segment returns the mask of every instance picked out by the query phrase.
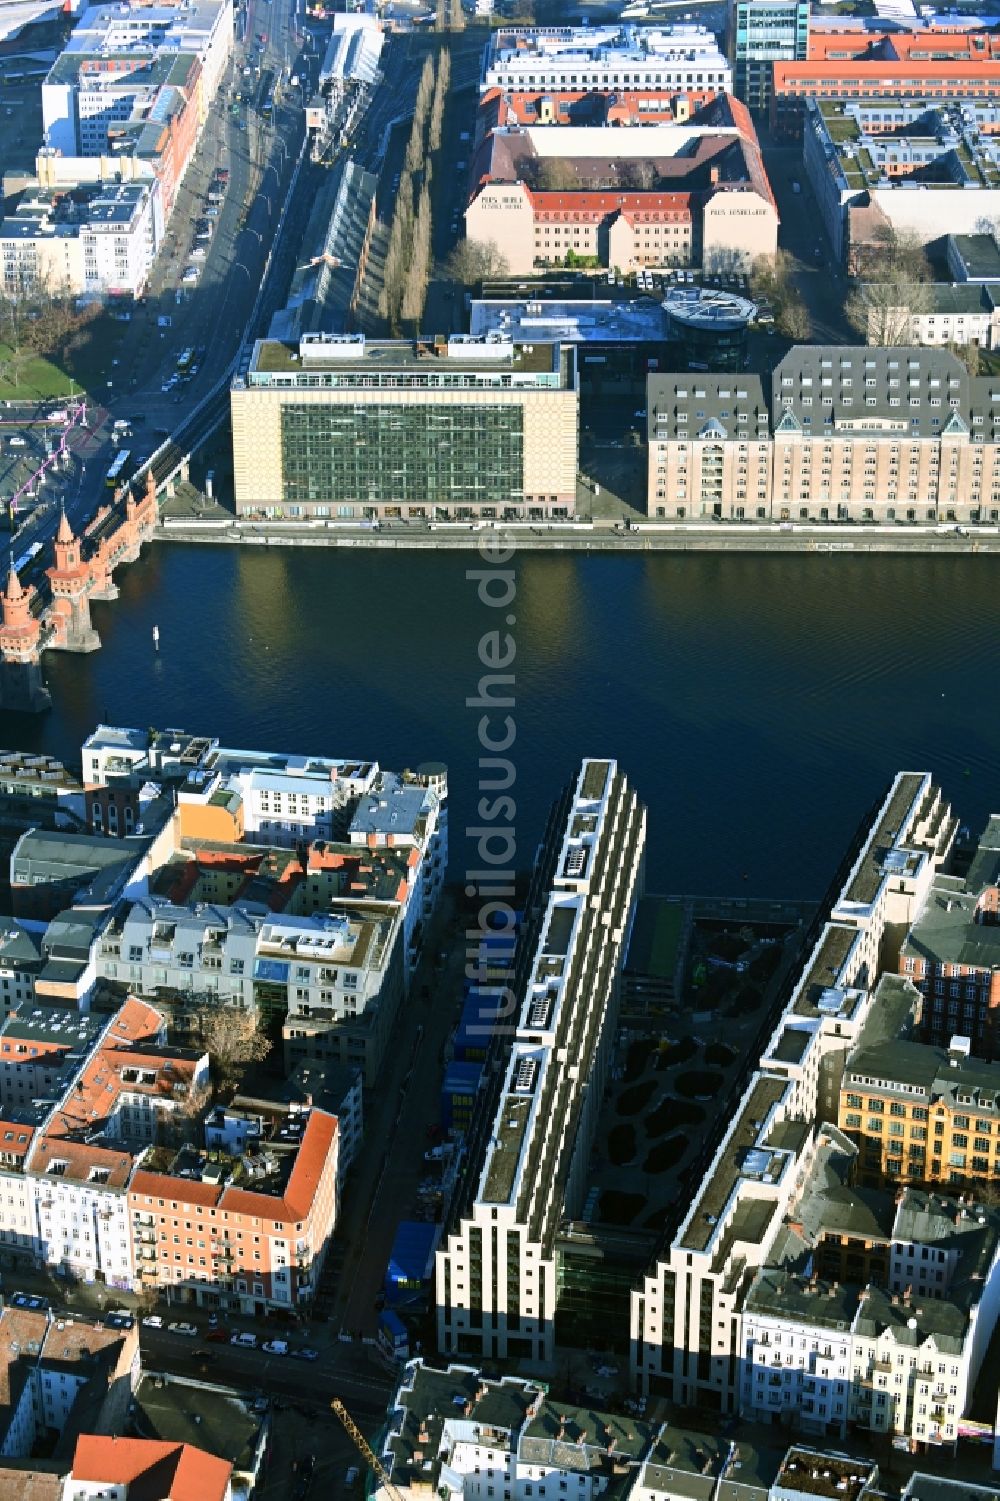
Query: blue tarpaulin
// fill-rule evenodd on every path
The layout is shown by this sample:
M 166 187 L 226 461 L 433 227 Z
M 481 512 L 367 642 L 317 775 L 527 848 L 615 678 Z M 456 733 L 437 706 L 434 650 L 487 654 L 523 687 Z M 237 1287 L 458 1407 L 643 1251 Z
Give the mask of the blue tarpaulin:
M 386 1273 L 384 1286 L 388 1298 L 395 1301 L 425 1286 L 432 1276 L 434 1256 L 441 1228 L 438 1224 L 421 1221 L 402 1221 L 397 1230 Z

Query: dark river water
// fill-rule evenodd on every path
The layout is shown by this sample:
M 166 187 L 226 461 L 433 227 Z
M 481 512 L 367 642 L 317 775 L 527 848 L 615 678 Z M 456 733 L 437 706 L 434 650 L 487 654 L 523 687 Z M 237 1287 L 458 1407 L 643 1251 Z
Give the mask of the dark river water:
M 77 763 L 81 740 L 95 722 L 184 727 L 239 745 L 375 758 L 391 768 L 439 758 L 451 767 L 451 862 L 457 878 L 473 856 L 464 833 L 477 798 L 478 711 L 466 706 L 483 670 L 476 651 L 483 635 L 515 614 L 514 706 L 518 861 L 529 862 L 549 803 L 582 754 L 617 757 L 648 806 L 647 887 L 651 890 L 817 897 L 824 889 L 859 819 L 898 768 L 933 770 L 964 820 L 976 828 L 1000 801 L 1000 693 L 1000 578 L 995 560 L 966 557 L 521 554 L 513 560 L 517 596 L 506 612 L 483 605 L 465 570 L 482 565 L 474 555 L 156 545 L 120 574 L 121 599 L 93 610 L 104 648 L 90 658 L 51 654 L 44 661 L 55 709 L 40 721 L 3 716 L 3 745 L 44 749 Z

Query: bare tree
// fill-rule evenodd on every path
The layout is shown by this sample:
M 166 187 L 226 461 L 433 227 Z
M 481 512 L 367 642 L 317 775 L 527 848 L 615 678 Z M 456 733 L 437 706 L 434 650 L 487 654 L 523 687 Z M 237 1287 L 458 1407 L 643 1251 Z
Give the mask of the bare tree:
M 527 157 L 520 161 L 518 169 L 523 179 L 528 186 L 539 191 L 553 191 L 560 192 L 576 190 L 580 185 L 580 179 L 569 160 L 555 157 L 549 158 Z
M 159 1137 L 160 1144 L 179 1147 L 185 1142 L 191 1140 L 194 1134 L 194 1127 L 200 1123 L 202 1117 L 212 1100 L 212 1091 L 208 1083 L 191 1087 L 177 1108 L 168 1115 L 164 1114 L 161 1118 Z
M 618 177 L 620 186 L 624 189 L 635 191 L 650 191 L 656 187 L 658 180 L 658 174 L 653 163 L 647 160 L 624 160 L 618 164 Z
M 428 137 L 428 146 L 430 151 L 435 152 L 439 149 L 441 144 L 443 119 L 450 83 L 450 51 L 444 47 L 439 56 L 429 122 Z
M 387 321 L 392 332 L 398 333 L 400 312 L 408 266 L 413 225 L 413 179 L 409 172 L 404 171 L 397 194 L 383 274 L 383 284 L 379 304 L 379 312 Z
M 780 250 L 772 256 L 761 256 L 756 258 L 752 265 L 750 275 L 751 290 L 754 297 L 758 299 L 766 298 L 774 303 L 786 294 L 791 283 L 793 263 L 787 252 Z
M 435 70 L 433 58 L 428 54 L 425 58 L 418 87 L 414 112 L 414 119 L 422 127 L 425 122 L 433 91 Z
M 442 266 L 443 275 L 450 281 L 467 286 L 476 285 L 486 280 L 501 278 L 509 274 L 509 263 L 495 241 L 483 241 L 464 239 L 456 244 Z
M 413 333 L 418 333 L 424 306 L 429 277 L 431 245 L 431 211 L 429 187 L 426 182 L 421 190 L 417 214 L 414 226 L 409 268 L 403 291 L 401 317 L 411 324 Z
M 908 344 L 913 341 L 912 325 L 914 317 L 930 311 L 932 299 L 929 283 L 898 274 L 890 280 L 860 283 L 845 301 L 845 312 L 853 328 L 871 345 L 885 347 Z
M 878 279 L 859 283 L 846 301 L 845 311 L 849 320 L 858 333 L 872 345 L 885 347 L 912 341 L 912 318 L 930 311 L 932 303 L 929 266 L 923 244 L 915 233 L 886 224 L 873 231 L 873 244 L 877 245 Z
M 931 273 L 924 245 L 919 236 L 913 231 L 886 224 L 874 229 L 871 242 L 878 246 L 879 263 L 886 277 L 891 280 L 898 277 L 911 281 L 926 281 L 930 279 Z
M 776 325 L 781 333 L 796 342 L 808 341 L 812 331 L 811 319 L 805 302 L 796 291 L 781 303 L 776 312 Z
M 228 1083 L 233 1081 L 247 1065 L 262 1061 L 271 1052 L 273 1044 L 260 1027 L 255 1013 L 236 1007 L 215 1004 L 201 1007 L 197 1013 L 197 1027 L 203 1045 L 209 1053 L 221 1079 Z
M 966 368 L 970 376 L 977 377 L 980 372 L 980 347 L 976 342 L 971 342 L 963 345 L 951 343 L 947 346 L 949 352 L 962 362 Z

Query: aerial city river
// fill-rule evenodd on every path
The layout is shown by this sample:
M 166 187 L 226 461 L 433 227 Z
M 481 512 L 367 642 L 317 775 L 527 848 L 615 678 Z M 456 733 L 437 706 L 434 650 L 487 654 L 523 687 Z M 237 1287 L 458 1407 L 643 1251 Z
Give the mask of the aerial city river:
M 1000 802 L 999 594 L 993 559 L 973 557 L 523 554 L 515 557 L 514 698 L 518 865 L 529 865 L 551 800 L 584 754 L 617 756 L 651 812 L 646 884 L 651 891 L 819 897 L 860 818 L 899 767 L 932 771 L 974 830 Z M 391 767 L 440 758 L 450 766 L 452 872 L 458 879 L 471 853 L 463 831 L 476 817 L 479 710 L 466 706 L 484 670 L 476 650 L 484 633 L 503 626 L 466 576 L 477 555 L 214 547 L 156 544 L 121 575 L 121 601 L 93 610 L 104 648 L 90 657 L 46 654 L 54 710 L 37 720 L 5 715 L 4 744 L 46 750 L 76 763 L 82 739 L 97 721 L 183 727 L 239 744 L 374 758 Z

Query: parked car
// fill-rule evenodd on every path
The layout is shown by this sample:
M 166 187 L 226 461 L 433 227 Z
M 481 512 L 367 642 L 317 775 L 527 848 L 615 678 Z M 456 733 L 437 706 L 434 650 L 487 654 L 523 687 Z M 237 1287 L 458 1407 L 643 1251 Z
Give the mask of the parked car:
M 235 1346 L 239 1346 L 245 1348 L 257 1348 L 257 1336 L 254 1332 L 238 1331 L 233 1333 L 230 1339 L 230 1343 Z
M 39 1296 L 18 1292 L 13 1295 L 10 1300 L 12 1306 L 26 1309 L 37 1310 L 45 1309 L 49 1306 L 47 1300 Z
M 167 1325 L 168 1331 L 184 1337 L 196 1337 L 198 1332 L 195 1326 L 186 1322 L 172 1322 Z
M 278 1356 L 287 1356 L 289 1352 L 289 1348 L 287 1342 L 282 1340 L 272 1340 L 264 1343 L 262 1348 L 265 1353 Z
M 305 1347 L 305 1348 L 288 1351 L 291 1357 L 297 1359 L 309 1362 L 315 1361 L 319 1359 L 319 1352 L 313 1348 Z
M 162 1317 L 156 1314 L 145 1316 L 142 1320 L 142 1326 L 160 1330 L 164 1327 Z
M 106 1315 L 104 1322 L 106 1327 L 110 1329 L 123 1330 L 130 1330 L 134 1325 L 134 1318 L 129 1312 L 114 1312 Z
M 223 1327 L 220 1326 L 209 1330 L 205 1337 L 207 1342 L 230 1342 L 230 1337 L 229 1331 Z

